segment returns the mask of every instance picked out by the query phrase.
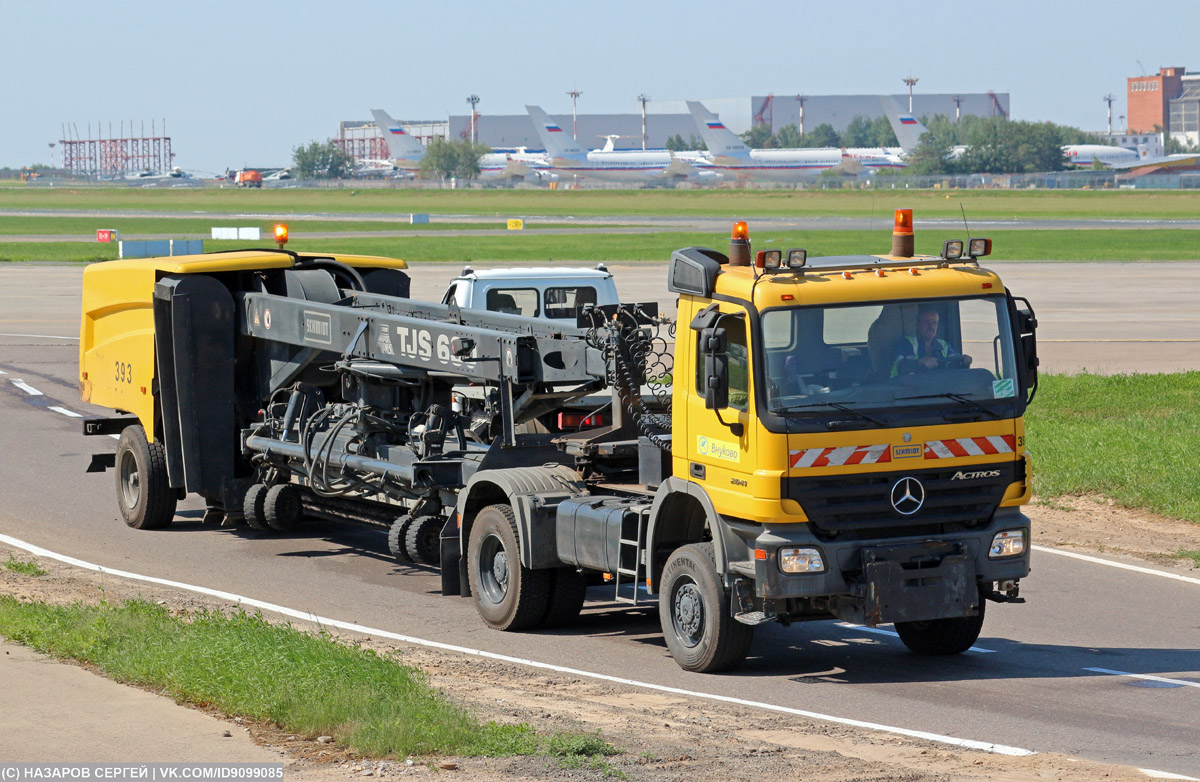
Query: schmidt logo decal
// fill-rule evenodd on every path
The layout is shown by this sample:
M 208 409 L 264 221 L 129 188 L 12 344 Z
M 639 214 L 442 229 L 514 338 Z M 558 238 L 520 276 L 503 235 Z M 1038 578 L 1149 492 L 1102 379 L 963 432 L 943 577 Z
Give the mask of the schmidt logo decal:
M 911 477 L 905 477 L 896 482 L 889 493 L 892 506 L 901 515 L 910 516 L 919 511 L 925 502 L 925 489 L 918 479 Z

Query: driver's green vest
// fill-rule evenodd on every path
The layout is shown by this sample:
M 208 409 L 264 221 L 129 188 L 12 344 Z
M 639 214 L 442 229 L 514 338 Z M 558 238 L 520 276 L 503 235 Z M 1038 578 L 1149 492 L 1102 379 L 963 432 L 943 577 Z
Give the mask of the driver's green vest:
M 940 353 L 939 358 L 944 358 L 948 356 L 950 348 L 947 342 L 939 338 L 935 338 L 932 342 L 932 346 Z M 903 338 L 908 341 L 913 350 L 913 354 L 912 358 L 916 359 L 920 358 L 918 338 L 914 336 L 907 336 Z M 910 357 L 904 356 L 898 357 L 894 360 L 891 375 L 893 378 L 899 374 L 899 361 Z

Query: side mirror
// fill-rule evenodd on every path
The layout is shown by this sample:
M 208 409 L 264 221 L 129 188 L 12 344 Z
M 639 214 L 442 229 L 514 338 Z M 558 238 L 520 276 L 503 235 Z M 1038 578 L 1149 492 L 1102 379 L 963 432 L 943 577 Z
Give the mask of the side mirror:
M 1016 310 L 1016 320 L 1014 326 L 1021 345 L 1021 352 L 1024 359 L 1024 366 L 1020 368 L 1022 373 L 1025 386 L 1029 391 L 1028 401 L 1032 401 L 1033 396 L 1036 391 L 1038 380 L 1038 368 L 1040 361 L 1037 355 L 1036 335 L 1037 319 L 1027 300 L 1017 298 L 1027 306 Z
M 457 358 L 463 359 L 469 357 L 475 348 L 475 341 L 468 337 L 453 337 L 451 340 L 451 353 Z
M 705 408 L 718 410 L 728 407 L 729 385 L 726 329 L 719 327 L 709 327 L 701 330 L 700 337 L 704 354 L 705 400 Z

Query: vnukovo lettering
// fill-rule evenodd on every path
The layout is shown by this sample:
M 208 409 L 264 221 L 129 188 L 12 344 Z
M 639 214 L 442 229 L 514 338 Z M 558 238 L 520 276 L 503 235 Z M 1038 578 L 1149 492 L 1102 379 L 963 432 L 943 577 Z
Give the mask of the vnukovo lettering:
M 697 436 L 697 454 L 727 461 L 740 462 L 740 450 L 735 443 L 727 442 L 704 436 Z

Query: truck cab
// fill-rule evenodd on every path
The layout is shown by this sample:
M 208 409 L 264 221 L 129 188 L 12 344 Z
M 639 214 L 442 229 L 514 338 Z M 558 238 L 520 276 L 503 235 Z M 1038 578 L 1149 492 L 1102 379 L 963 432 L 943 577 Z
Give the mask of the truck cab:
M 1037 386 L 1032 312 L 975 259 L 990 249 L 990 241 L 950 242 L 938 258 L 912 254 L 911 212 L 897 216 L 897 236 L 891 255 L 808 258 L 804 250 L 760 252 L 752 263 L 736 237 L 729 257 L 697 248 L 677 252 L 672 259 L 670 289 L 680 294 L 673 404 L 672 480 L 680 497 L 701 497 L 703 502 L 677 501 L 703 517 L 711 534 L 716 569 L 747 622 L 835 617 L 868 626 L 894 622 L 902 640 L 915 652 L 961 653 L 978 638 L 986 601 L 1019 602 L 1017 581 L 1029 572 L 1029 521 L 1020 508 L 1031 496 L 1030 466 L 1022 415 Z M 661 578 L 660 605 L 678 603 L 680 583 Z M 663 626 L 673 653 L 688 638 Z
M 575 322 L 579 309 L 586 305 L 613 305 L 620 301 L 612 275 L 602 263 L 591 269 L 562 267 L 544 268 L 514 268 L 475 270 L 468 266 L 450 283 L 442 304 L 455 303 L 461 309 L 478 309 L 535 318 Z

